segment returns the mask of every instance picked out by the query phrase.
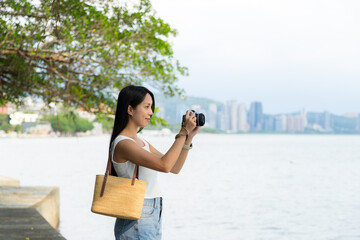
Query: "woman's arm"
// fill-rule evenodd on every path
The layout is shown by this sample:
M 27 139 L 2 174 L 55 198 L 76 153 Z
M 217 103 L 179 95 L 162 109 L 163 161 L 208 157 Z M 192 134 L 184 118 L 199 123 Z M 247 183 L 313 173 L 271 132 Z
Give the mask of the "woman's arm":
M 184 164 L 188 154 L 189 150 L 182 148 L 181 152 L 176 162 L 170 171 L 171 173 L 178 174 L 182 168 Z M 163 154 L 156 149 L 150 144 L 149 143 L 150 149 L 150 151 L 155 155 L 161 158 L 164 154 Z M 192 139 L 188 139 L 185 143 L 186 145 L 190 146 Z
M 188 154 L 189 150 L 182 148 L 182 150 L 175 164 L 171 170 L 170 172 L 176 174 L 178 174 L 182 168 L 184 164 Z M 188 146 L 190 146 L 192 139 L 191 139 L 187 138 L 189 139 L 184 143 Z
M 185 141 L 185 136 L 180 136 L 182 137 L 177 138 L 171 147 L 166 154 L 161 157 L 157 155 L 147 151 L 140 147 L 134 142 L 131 140 L 126 139 L 118 143 L 115 148 L 115 154 L 117 159 L 125 159 L 130 161 L 135 164 L 149 168 L 157 171 L 164 172 L 170 172 L 180 154 L 183 145 Z
M 189 150 L 182 148 L 181 152 L 176 162 L 173 167 L 170 171 L 171 173 L 178 174 L 181 170 L 186 160 Z M 189 134 L 189 138 L 185 141 L 185 145 L 190 146 L 192 142 L 193 137 L 196 135 L 200 128 L 201 127 L 197 127 Z M 154 154 L 159 157 L 161 157 L 164 155 L 156 149 L 150 144 L 149 143 L 150 149 L 150 151 Z
M 184 164 L 188 154 L 189 150 L 184 148 L 183 148 L 178 159 L 173 167 L 170 172 L 175 173 L 173 174 L 178 174 L 181 170 Z M 185 145 L 189 146 L 192 144 L 192 140 L 195 135 L 197 134 L 200 129 L 200 127 L 196 127 L 193 131 L 191 131 L 188 138 L 185 142 Z
M 192 131 L 196 125 L 196 119 L 194 115 L 190 116 L 190 111 L 188 111 L 186 115 L 185 128 L 180 129 L 180 137 L 177 138 L 166 154 L 162 155 L 152 153 L 145 150 L 140 147 L 133 141 L 128 139 L 121 141 L 116 145 L 114 154 L 116 159 L 124 159 L 129 160 L 134 163 L 139 165 L 159 171 L 164 172 L 170 172 L 176 163 L 178 158 L 182 151 L 186 138 L 186 129 L 191 129 Z

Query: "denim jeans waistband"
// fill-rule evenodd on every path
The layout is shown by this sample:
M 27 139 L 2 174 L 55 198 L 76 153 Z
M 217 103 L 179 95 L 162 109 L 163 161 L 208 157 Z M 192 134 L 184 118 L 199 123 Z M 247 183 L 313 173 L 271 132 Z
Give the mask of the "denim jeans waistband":
M 159 206 L 162 207 L 162 197 L 156 197 L 158 198 L 144 199 L 144 201 L 143 205 L 146 206 L 153 206 L 155 208 Z

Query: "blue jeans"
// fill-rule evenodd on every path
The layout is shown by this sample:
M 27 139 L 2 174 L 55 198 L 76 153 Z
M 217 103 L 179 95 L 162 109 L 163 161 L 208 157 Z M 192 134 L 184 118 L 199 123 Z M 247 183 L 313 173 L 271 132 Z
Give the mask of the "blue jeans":
M 161 216 L 162 212 L 162 197 L 150 199 L 144 199 L 144 202 L 141 217 L 139 220 L 130 220 L 117 218 L 115 224 L 114 231 L 116 240 L 160 240 L 162 232 L 161 228 L 162 220 Z

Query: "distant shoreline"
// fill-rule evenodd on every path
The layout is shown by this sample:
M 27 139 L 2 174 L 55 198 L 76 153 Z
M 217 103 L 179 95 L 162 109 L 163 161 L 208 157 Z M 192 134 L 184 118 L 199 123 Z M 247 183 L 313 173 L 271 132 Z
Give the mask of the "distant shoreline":
M 257 132 L 235 133 L 217 133 L 199 132 L 199 134 L 204 135 L 259 135 L 333 135 L 340 136 L 338 135 L 355 136 L 360 136 L 360 133 L 303 133 L 305 132 L 297 133 L 287 133 L 265 132 Z M 39 135 L 23 134 L 19 135 L 15 134 L 2 134 L 1 136 L 0 134 L 0 139 L 32 139 L 53 138 L 72 138 L 93 137 L 97 137 L 106 136 L 110 138 L 111 134 L 91 135 Z M 160 134 L 152 134 L 144 133 L 140 135 L 144 136 L 150 136 L 154 137 L 170 136 L 176 134 L 172 132 L 171 133 L 171 134 L 164 135 Z

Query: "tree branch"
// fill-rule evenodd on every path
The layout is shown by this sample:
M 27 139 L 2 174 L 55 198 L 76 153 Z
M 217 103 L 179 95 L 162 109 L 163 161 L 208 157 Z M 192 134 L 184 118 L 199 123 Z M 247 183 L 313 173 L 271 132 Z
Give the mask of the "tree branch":
M 0 15 L 10 16 L 17 17 L 19 16 L 24 17 L 38 18 L 42 19 L 46 19 L 48 17 L 45 15 L 40 15 L 28 14 L 20 13 L 10 12 L 4 11 L 0 11 Z
M 2 42 L 0 43 L 0 47 L 4 44 L 7 39 L 8 35 L 12 32 L 10 31 L 8 31 L 5 36 Z

